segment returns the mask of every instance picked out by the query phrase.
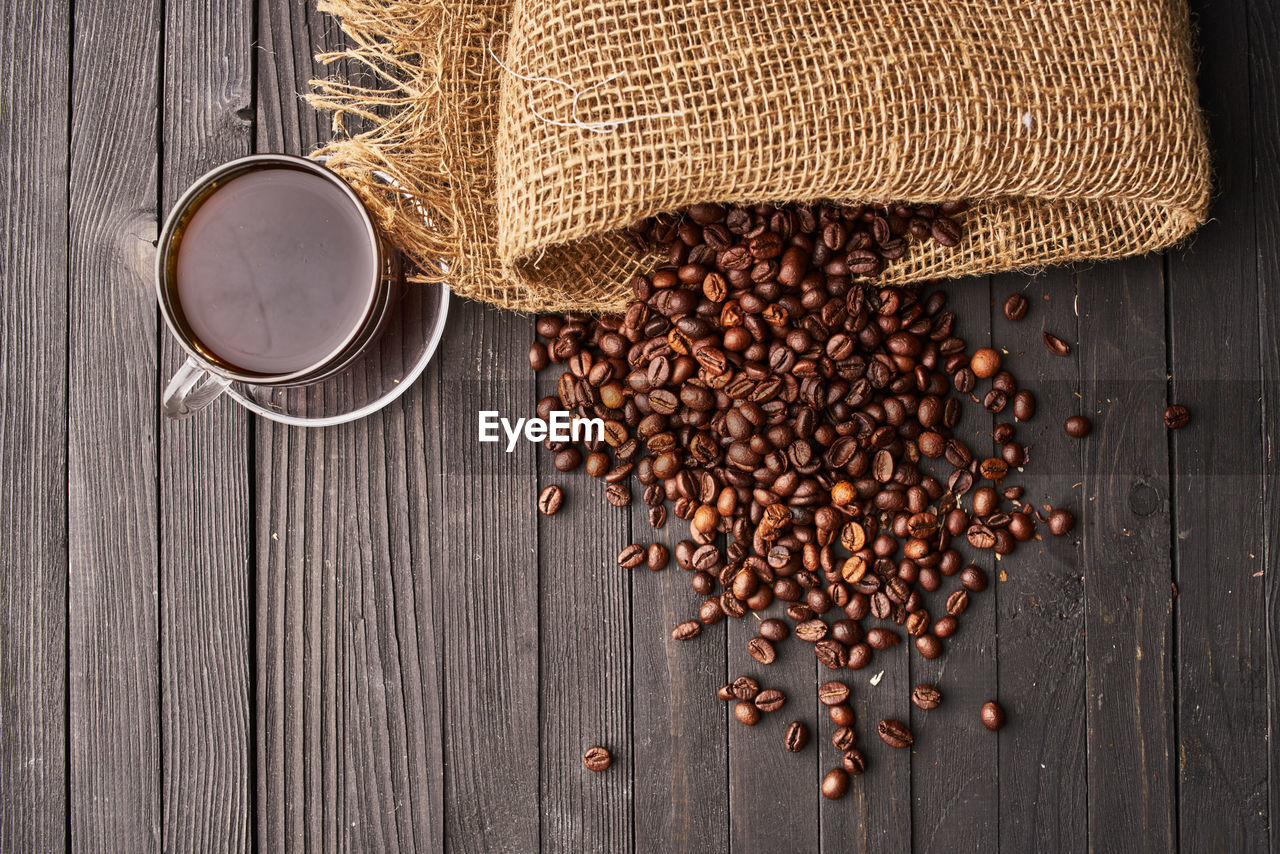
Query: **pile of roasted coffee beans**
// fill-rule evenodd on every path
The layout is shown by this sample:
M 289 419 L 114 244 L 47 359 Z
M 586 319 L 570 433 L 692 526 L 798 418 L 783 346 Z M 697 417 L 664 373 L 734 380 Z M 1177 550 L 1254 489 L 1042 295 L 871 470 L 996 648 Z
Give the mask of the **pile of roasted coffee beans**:
M 1005 555 L 1036 536 L 1040 524 L 1057 536 L 1070 532 L 1075 519 L 1068 509 L 1034 508 L 1005 477 L 1028 461 L 1015 427 L 1035 414 L 1036 402 L 989 347 L 969 351 L 943 290 L 873 287 L 854 278 L 874 275 L 919 239 L 954 246 L 963 236 L 956 205 L 868 208 L 695 205 L 682 216 L 657 217 L 632 231 L 638 242 L 658 245 L 666 263 L 633 281 L 634 299 L 621 317 L 574 314 L 538 317 L 529 363 L 536 371 L 556 365 L 559 394 L 538 401 L 540 418 L 560 409 L 606 422 L 603 440 L 574 445 L 548 442 L 558 472 L 585 469 L 605 482 L 610 504 L 628 506 L 635 476 L 654 527 L 662 528 L 673 514 L 689 531 L 673 552 L 699 600 L 690 617 L 672 629 L 677 640 L 695 639 L 704 626 L 784 603 L 783 615 L 762 620 L 747 653 L 762 666 L 775 662 L 777 645 L 795 636 L 831 671 L 862 669 L 906 635 L 923 658 L 939 658 L 974 595 L 988 588 L 987 572 L 965 560 L 952 542 Z M 836 724 L 841 761 L 821 782 L 824 796 L 840 798 L 867 764 L 855 741 L 848 686 L 832 681 L 818 689 Z M 752 726 L 786 699 L 745 676 L 719 690 L 741 724 Z M 977 405 L 1003 419 L 992 434 L 999 454 L 984 458 L 953 434 L 966 406 Z M 617 555 L 620 567 L 662 569 L 671 557 L 664 546 L 631 544 Z M 884 719 L 875 729 L 885 744 L 905 749 L 915 738 L 903 722 Z M 785 749 L 798 752 L 809 741 L 806 725 L 796 720 L 785 730 Z M 554 514 L 565 498 L 559 485 L 550 485 L 537 498 L 541 512 Z M 936 686 L 919 685 L 910 699 L 922 709 L 942 702 Z M 1002 306 L 1006 317 L 1020 320 L 1029 311 L 1026 297 L 1015 293 Z M 992 702 L 979 715 L 989 729 L 1003 725 L 1003 712 Z M 1061 356 L 1071 348 L 1047 332 L 1044 345 Z

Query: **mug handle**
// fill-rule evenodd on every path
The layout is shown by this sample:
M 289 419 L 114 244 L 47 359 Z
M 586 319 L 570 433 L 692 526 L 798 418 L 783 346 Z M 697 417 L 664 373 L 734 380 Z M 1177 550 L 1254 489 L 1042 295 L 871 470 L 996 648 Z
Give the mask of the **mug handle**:
M 163 394 L 161 410 L 164 416 L 172 420 L 181 419 L 209 405 L 229 387 L 231 380 L 222 377 L 206 369 L 194 357 L 189 357 L 169 383 Z

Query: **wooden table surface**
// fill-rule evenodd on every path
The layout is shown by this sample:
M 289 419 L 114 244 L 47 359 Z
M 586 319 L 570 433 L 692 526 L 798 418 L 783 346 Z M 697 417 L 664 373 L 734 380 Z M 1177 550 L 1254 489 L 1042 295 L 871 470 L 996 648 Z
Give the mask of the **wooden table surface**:
M 613 510 L 583 473 L 565 479 L 572 500 L 553 521 L 535 514 L 536 484 L 550 472 L 546 455 L 524 443 L 512 454 L 476 442 L 477 409 L 525 415 L 550 381 L 527 371 L 528 319 L 458 302 L 429 373 L 393 407 L 356 425 L 307 432 L 257 420 L 227 401 L 184 423 L 161 423 L 156 398 L 180 355 L 158 322 L 150 278 L 159 220 L 187 184 L 211 165 L 254 151 L 307 152 L 326 137 L 328 122 L 301 102 L 317 47 L 339 45 L 340 33 L 305 0 L 14 0 L 0 22 L 0 209 L 3 213 L 0 451 L 0 850 L 527 851 L 1280 851 L 1280 544 L 1276 443 L 1280 428 L 1280 26 L 1267 0 L 1199 0 L 1203 101 L 1211 117 L 1218 185 L 1213 219 L 1186 249 L 1137 260 L 954 284 L 964 337 L 1006 348 L 1016 373 L 1040 394 L 1028 495 L 1077 508 L 1076 536 L 1040 543 L 1009 558 L 942 660 L 926 663 L 899 648 L 853 679 L 871 770 L 842 802 L 821 802 L 816 787 L 831 750 L 781 751 L 781 726 L 792 717 L 817 722 L 816 672 L 785 657 L 767 676 L 793 697 L 787 712 L 750 731 L 731 723 L 711 692 L 730 675 L 759 670 L 745 656 L 746 623 L 720 624 L 689 645 L 672 642 L 668 629 L 695 606 L 683 572 L 624 574 L 612 562 L 622 544 L 653 539 L 640 509 Z M 909 718 L 920 735 L 912 752 L 867 741 L 868 723 L 890 714 Z M 906 703 L 910 684 L 929 679 L 949 697 L 929 718 Z M 1030 319 L 1011 325 L 989 303 L 1021 288 L 1033 299 Z M 997 737 L 977 726 L 976 706 L 993 696 L 1005 703 L 1011 722 Z M 585 773 L 579 757 L 593 743 L 610 745 L 618 760 L 608 774 Z M 1060 418 L 1078 410 L 1094 417 L 1094 434 L 1078 444 L 1063 437 Z M 1189 405 L 1195 422 L 1177 434 L 1159 426 L 1167 400 Z M 1050 358 L 1038 341 L 1043 327 L 1073 343 L 1071 359 Z

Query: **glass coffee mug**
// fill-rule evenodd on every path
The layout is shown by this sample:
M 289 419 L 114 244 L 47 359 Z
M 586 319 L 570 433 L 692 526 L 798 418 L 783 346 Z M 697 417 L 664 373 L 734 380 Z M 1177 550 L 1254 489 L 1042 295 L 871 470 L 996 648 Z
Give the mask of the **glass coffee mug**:
M 258 387 L 287 387 L 318 383 L 342 371 L 370 347 L 383 329 L 402 291 L 399 254 L 384 240 L 357 194 L 338 176 L 314 160 L 273 154 L 245 157 L 214 168 L 185 192 L 167 219 L 158 246 L 156 285 L 161 311 L 167 326 L 189 356 L 163 393 L 162 411 L 168 418 L 180 418 L 206 407 L 236 382 Z

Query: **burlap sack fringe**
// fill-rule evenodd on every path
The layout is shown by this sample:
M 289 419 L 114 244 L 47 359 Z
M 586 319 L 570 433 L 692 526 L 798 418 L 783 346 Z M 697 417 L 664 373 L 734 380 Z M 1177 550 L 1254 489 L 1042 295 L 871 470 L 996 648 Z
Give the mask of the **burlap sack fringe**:
M 1197 102 L 1189 18 L 1184 0 L 908 0 L 871 6 L 837 0 L 519 0 L 512 4 L 413 0 L 322 0 L 320 8 L 339 17 L 354 46 L 337 56 L 366 66 L 385 90 L 333 79 L 318 82 L 314 103 L 335 115 L 374 119 L 373 130 L 337 140 L 328 150 L 334 165 L 355 182 L 395 240 L 458 293 L 510 308 L 610 310 L 624 305 L 630 274 L 647 266 L 620 238 L 620 229 L 644 217 L 700 201 L 974 201 L 961 248 L 918 245 L 879 279 L 895 283 L 1124 256 L 1164 248 L 1189 235 L 1206 216 L 1210 192 L 1208 147 Z M 569 81 L 581 92 L 577 117 L 592 123 L 667 112 L 677 115 L 637 122 L 605 135 L 566 125 L 570 109 L 564 87 L 520 80 L 502 72 L 487 50 L 495 32 L 504 63 L 521 74 Z M 411 192 L 388 196 L 370 176 L 377 169 Z

